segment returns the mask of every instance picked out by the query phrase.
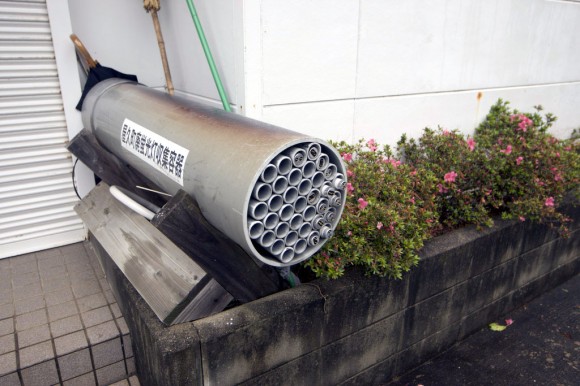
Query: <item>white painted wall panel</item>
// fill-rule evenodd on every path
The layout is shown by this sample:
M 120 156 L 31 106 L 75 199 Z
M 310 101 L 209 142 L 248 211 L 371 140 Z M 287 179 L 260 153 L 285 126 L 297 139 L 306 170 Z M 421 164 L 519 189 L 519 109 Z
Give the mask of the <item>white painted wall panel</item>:
M 532 85 L 580 80 L 580 68 L 577 64 L 580 60 L 580 3 L 539 0 L 435 0 L 427 2 L 419 0 L 361 0 L 359 59 L 356 97 L 385 96 L 499 87 Z
M 484 90 L 479 101 L 477 90 L 457 92 L 366 99 L 357 101 L 355 111 L 355 138 L 374 138 L 384 143 L 394 145 L 403 133 L 415 138 L 421 134 L 424 127 L 435 128 L 439 125 L 448 129 L 457 129 L 468 134 L 473 133 L 474 128 L 484 119 L 490 108 L 499 98 L 510 101 L 512 107 L 524 111 L 534 111 L 533 106 L 542 104 L 546 112 L 553 112 L 559 118 L 551 132 L 562 138 L 568 137 L 572 129 L 579 127 L 580 121 L 577 107 L 580 106 L 580 82 L 542 86 Z
M 152 87 L 158 87 L 165 84 L 162 66 L 154 30 L 150 15 L 143 10 L 143 1 L 93 0 L 72 0 L 68 2 L 73 32 L 81 39 L 95 60 L 105 66 L 114 68 L 119 71 L 137 75 L 140 82 Z
M 299 0 L 289 1 L 263 0 L 261 12 L 263 55 L 263 104 L 267 105 L 320 100 L 333 100 L 353 97 L 355 91 L 358 29 L 358 12 L 359 2 L 350 0 Z
M 272 106 L 266 106 L 263 111 L 262 120 L 285 128 L 326 140 L 352 140 L 354 134 L 352 129 L 354 118 L 354 100 L 345 100 L 343 101 L 317 102 L 302 104 L 295 104 Z

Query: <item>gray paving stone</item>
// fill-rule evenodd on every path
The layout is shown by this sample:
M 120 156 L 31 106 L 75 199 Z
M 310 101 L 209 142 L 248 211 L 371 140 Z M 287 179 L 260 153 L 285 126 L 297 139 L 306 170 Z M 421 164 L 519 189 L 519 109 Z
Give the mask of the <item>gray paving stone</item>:
M 77 243 L 68 245 L 66 246 L 60 247 L 60 252 L 64 255 L 80 255 L 82 256 L 87 254 L 84 244 L 86 244 L 81 242 L 82 243 Z
M 88 348 L 86 348 L 58 358 L 58 363 L 62 379 L 64 381 L 80 376 L 93 370 L 93 366 L 91 361 L 91 357 Z
M 96 280 L 90 280 L 86 281 L 85 280 L 81 281 L 73 282 L 71 284 L 74 294 L 76 298 L 80 298 L 97 293 L 102 291 L 98 281 Z
M 47 386 L 57 384 L 59 383 L 59 379 L 55 360 L 53 359 L 22 370 L 21 369 L 22 379 L 25 386 Z
M 131 385 L 132 386 L 140 386 L 140 383 L 138 377 L 136 375 L 132 375 L 134 376 L 129 377 L 129 381 Z
M 45 270 L 53 267 L 60 266 L 64 265 L 64 257 L 59 255 L 58 256 L 54 256 L 50 258 L 46 258 L 41 260 L 38 260 L 38 265 L 40 273 L 41 272 Z
M 44 281 L 50 280 L 51 278 L 55 278 L 64 274 L 67 274 L 66 267 L 63 265 L 56 265 L 51 267 L 43 269 L 40 273 L 40 278 Z
M 109 385 L 113 383 L 127 378 L 127 375 L 124 361 L 121 361 L 110 365 L 96 370 L 97 381 L 99 385 Z
M 0 287 L 0 305 L 13 302 L 12 294 L 12 290 L 10 289 L 1 289 Z
M 12 317 L 13 315 L 14 317 L 14 307 L 12 303 L 8 303 L 6 304 L 0 305 L 0 320 Z
M 79 315 L 72 315 L 72 316 L 55 321 L 50 323 L 50 329 L 52 333 L 53 337 L 57 337 L 75 332 L 83 329 L 83 327 Z
M 47 324 L 42 324 L 42 325 L 31 328 L 17 333 L 18 345 L 20 349 L 51 339 L 51 335 Z
M 1 336 L 14 333 L 14 322 L 13 318 L 8 318 L 6 319 L 0 320 L 0 336 Z
M 38 266 L 36 260 L 26 263 L 15 266 L 12 267 L 12 275 L 13 277 L 20 276 L 27 273 L 34 272 L 38 272 Z
M 6 335 L 2 337 L 0 337 L 0 355 L 5 354 L 7 353 L 15 350 L 15 342 L 14 335 L 10 334 L 12 335 Z
M 89 264 L 88 259 L 86 260 L 87 261 L 70 263 L 66 264 L 67 270 L 69 274 L 76 273 L 84 272 L 85 271 L 89 271 L 93 272 L 93 267 Z
M 45 302 L 44 298 L 42 294 L 36 296 L 18 300 L 14 302 L 15 306 L 15 315 L 19 315 L 27 313 L 41 309 L 45 307 Z
M 41 278 L 42 286 L 45 292 L 51 292 L 63 287 L 70 287 L 70 280 L 67 274 L 62 274 L 58 276 L 50 277 L 45 279 Z
M 128 375 L 135 375 L 136 373 L 136 369 L 134 356 L 126 360 L 126 364 Z
M 77 303 L 81 312 L 85 312 L 102 307 L 107 305 L 107 301 L 105 298 L 104 294 L 99 292 L 95 294 L 84 297 L 77 300 Z
M 36 256 L 38 260 L 41 260 L 54 257 L 57 256 L 61 256 L 61 252 L 59 248 L 52 248 L 54 249 L 45 250 L 37 252 L 36 251 Z
M 110 305 L 111 310 L 113 314 L 114 318 L 118 318 L 122 317 L 122 314 L 120 309 L 117 303 L 114 303 Z
M 16 331 L 23 331 L 43 324 L 47 324 L 48 322 L 45 309 L 41 309 L 36 311 L 16 316 Z
M 48 307 L 48 312 L 49 320 L 52 322 L 69 316 L 78 314 L 78 310 L 74 301 L 67 302 Z
M 21 349 L 19 349 L 20 367 L 21 369 L 41 363 L 55 357 L 54 354 L 52 343 L 51 341 L 41 343 Z
M 34 272 L 30 272 L 19 275 L 12 275 L 12 285 L 15 291 L 19 288 L 26 286 L 32 283 L 39 282 L 40 282 L 40 277 L 38 272 L 36 271 L 32 271 Z
M 110 385 L 111 386 L 131 386 L 128 380 L 129 379 L 123 379 L 123 380 L 116 382 Z
M 120 338 L 115 338 L 115 339 L 100 343 L 92 346 L 91 349 L 93 356 L 94 365 L 96 369 L 106 366 L 124 359 L 122 347 Z
M 81 314 L 82 320 L 86 328 L 91 327 L 108 321 L 113 319 L 112 314 L 108 306 L 103 307 L 99 308 Z
M 125 356 L 126 359 L 134 356 L 134 352 L 133 352 L 131 336 L 127 334 L 128 335 L 123 335 L 122 338 L 123 345 Z
M 116 319 L 117 324 L 122 335 L 129 334 L 129 329 L 123 317 Z
M 54 338 L 54 342 L 56 349 L 57 356 L 62 356 L 81 349 L 88 347 L 87 340 L 84 331 L 79 331 L 73 333 L 62 336 L 55 339 Z
M 72 272 L 68 274 L 75 280 L 80 281 L 82 280 L 87 281 L 91 281 L 98 280 L 98 278 L 93 269 L 91 268 L 92 269 L 78 272 Z
M 47 292 L 44 296 L 46 301 L 46 306 L 51 306 L 71 301 L 74 299 L 73 294 L 71 288 L 67 286 L 63 286 L 51 292 Z
M 63 383 L 64 386 L 95 386 L 96 384 L 95 376 L 93 372 L 91 372 L 78 377 L 74 378 Z
M 17 372 L 12 373 L 4 376 L 0 376 L 0 385 L 5 386 L 21 386 L 21 384 L 20 379 Z
M 41 284 L 40 282 L 35 282 L 23 287 L 19 288 L 18 291 L 13 291 L 13 297 L 14 301 L 37 296 L 43 293 L 42 289 Z
M 116 302 L 116 300 L 108 284 L 108 283 L 103 284 L 105 285 L 109 288 L 105 289 L 104 285 L 103 288 L 103 289 L 105 297 L 106 298 L 108 303 L 111 304 Z
M 0 355 L 0 376 L 1 376 L 17 371 L 16 354 L 14 351 L 6 354 Z
M 10 264 L 11 267 L 15 267 L 26 264 L 29 264 L 33 262 L 36 262 L 36 256 L 33 252 L 28 254 L 22 255 L 14 257 L 7 259 L 7 260 Z
M 119 336 L 119 332 L 116 325 L 113 320 L 96 326 L 91 327 L 86 330 L 91 345 L 95 345 L 101 343 L 105 341 L 110 340 Z
M 11 278 L 11 274 L 8 272 L 0 272 L 0 291 L 2 291 L 2 293 L 6 292 L 10 292 L 10 300 L 11 298 L 12 289 Z M 4 302 L 0 303 L 1 304 Z

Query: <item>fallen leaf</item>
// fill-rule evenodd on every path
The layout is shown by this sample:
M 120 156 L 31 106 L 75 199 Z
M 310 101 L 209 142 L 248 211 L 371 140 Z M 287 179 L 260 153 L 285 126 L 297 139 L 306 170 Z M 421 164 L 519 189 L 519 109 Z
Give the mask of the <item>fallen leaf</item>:
M 506 329 L 508 327 L 501 325 L 500 325 L 496 323 L 491 323 L 490 325 L 489 323 L 489 327 L 492 331 L 496 331 L 500 332 Z
M 513 325 L 513 320 L 511 319 L 507 319 L 505 320 L 506 324 L 506 327 L 511 325 L 512 323 Z

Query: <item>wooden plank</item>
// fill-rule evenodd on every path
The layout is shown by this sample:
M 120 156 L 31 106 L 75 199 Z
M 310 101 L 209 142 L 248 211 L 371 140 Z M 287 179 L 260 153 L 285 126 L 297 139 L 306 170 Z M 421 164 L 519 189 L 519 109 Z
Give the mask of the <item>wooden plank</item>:
M 164 235 L 145 219 L 115 200 L 110 194 L 106 183 L 100 183 L 74 208 L 102 247 L 152 309 L 159 319 L 166 324 L 171 324 L 177 321 L 192 320 L 221 311 L 231 299 L 230 295 L 218 284 L 196 263 L 178 248 Z
M 136 192 L 136 186 L 142 186 L 156 190 L 161 190 L 149 180 L 100 145 L 98 141 L 91 131 L 85 128 L 80 131 L 70 142 L 67 149 L 73 154 L 98 176 L 103 181 L 110 185 L 115 185 L 120 186 L 133 192 Z M 149 201 L 160 207 L 164 205 L 166 201 L 163 196 L 142 190 L 138 190 L 138 194 Z
M 279 291 L 284 286 L 279 276 L 272 267 L 260 265 L 239 246 L 210 224 L 203 216 L 196 200 L 181 189 L 161 210 L 150 222 L 156 227 L 192 258 L 236 299 L 242 302 L 251 301 Z

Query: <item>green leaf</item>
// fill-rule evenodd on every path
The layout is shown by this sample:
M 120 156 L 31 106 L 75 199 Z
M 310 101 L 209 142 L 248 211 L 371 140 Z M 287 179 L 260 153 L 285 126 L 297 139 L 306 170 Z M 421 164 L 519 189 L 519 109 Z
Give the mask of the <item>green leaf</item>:
M 496 331 L 500 332 L 506 329 L 508 327 L 501 325 L 500 325 L 496 323 L 491 323 L 490 325 L 489 323 L 489 327 L 492 331 Z

